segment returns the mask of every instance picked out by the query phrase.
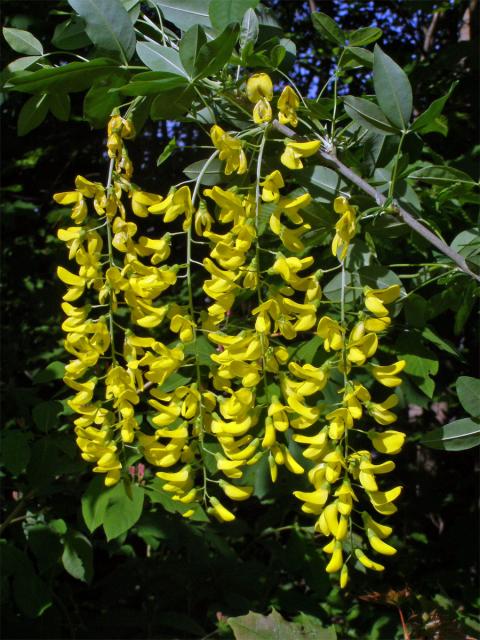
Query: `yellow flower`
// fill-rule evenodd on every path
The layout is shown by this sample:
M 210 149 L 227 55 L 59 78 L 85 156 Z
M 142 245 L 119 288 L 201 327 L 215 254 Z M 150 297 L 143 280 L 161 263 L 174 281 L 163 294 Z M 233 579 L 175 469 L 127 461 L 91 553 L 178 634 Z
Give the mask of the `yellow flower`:
M 372 357 L 378 348 L 378 339 L 375 333 L 369 333 L 356 340 L 350 337 L 348 345 L 348 352 L 347 357 L 349 361 L 359 366 L 362 366 L 368 358 Z
M 135 189 L 130 192 L 131 198 L 131 203 L 132 211 L 136 216 L 141 217 L 148 217 L 148 207 L 158 203 L 162 201 L 162 197 L 159 195 L 141 191 L 142 190 Z
M 266 73 L 259 73 L 253 75 L 248 79 L 246 88 L 247 96 L 250 102 L 257 103 L 261 98 L 271 102 L 273 95 L 273 86 L 271 78 Z
M 395 387 L 402 384 L 402 380 L 397 375 L 406 367 L 406 360 L 401 360 L 389 365 L 382 366 L 378 365 L 371 365 L 371 370 L 374 377 L 380 384 L 390 388 Z
M 271 121 L 272 117 L 272 109 L 270 104 L 265 98 L 261 98 L 255 105 L 253 112 L 253 120 L 256 124 L 260 124 Z
M 377 317 L 388 316 L 388 309 L 383 305 L 393 303 L 400 295 L 401 289 L 400 285 L 396 284 L 382 289 L 372 289 L 369 287 L 364 287 L 365 304 L 366 308 Z
M 395 394 L 391 394 L 383 403 L 366 402 L 366 406 L 369 413 L 374 419 L 378 423 L 382 425 L 387 425 L 395 422 L 397 418 L 396 415 L 388 410 L 398 405 L 398 398 Z
M 260 182 L 260 186 L 263 186 L 261 199 L 265 202 L 276 202 L 280 199 L 280 194 L 279 190 L 285 186 L 283 178 L 280 171 L 276 170 L 266 176 L 264 182 Z
M 343 345 L 343 336 L 344 330 L 340 326 L 338 322 L 327 316 L 323 316 L 320 320 L 317 329 L 317 334 L 324 339 L 324 348 L 328 353 L 331 349 L 335 351 L 342 349 Z
M 383 571 L 385 567 L 382 565 L 373 561 L 365 555 L 363 551 L 359 549 L 355 549 L 354 552 L 356 556 L 360 563 L 364 565 L 366 568 L 371 569 L 377 571 Z
M 219 158 L 226 161 L 226 165 L 224 170 L 226 175 L 229 175 L 235 171 L 239 174 L 244 174 L 247 170 L 247 160 L 243 150 L 241 141 L 231 136 L 217 125 L 213 125 L 210 131 L 211 138 L 214 145 L 219 151 Z
M 283 90 L 278 100 L 277 104 L 279 111 L 279 120 L 281 124 L 290 124 L 294 127 L 296 127 L 298 123 L 298 119 L 296 113 L 300 103 L 298 96 L 290 86 L 286 86 Z
M 223 480 L 219 480 L 219 484 L 226 496 L 232 500 L 237 501 L 243 501 L 248 499 L 252 495 L 254 487 L 250 486 L 244 486 L 234 485 L 227 482 Z
M 286 142 L 286 147 L 280 159 L 285 166 L 290 169 L 295 170 L 303 168 L 303 163 L 301 162 L 301 158 L 309 157 L 315 154 L 320 148 L 321 143 L 318 139 L 317 141 L 299 142 L 294 142 L 292 141 Z
M 342 216 L 335 225 L 336 233 L 332 242 L 332 254 L 341 261 L 345 259 L 350 241 L 352 240 L 356 233 L 355 209 L 349 205 L 345 197 L 337 197 L 334 202 L 334 210 Z M 337 252 L 341 249 L 340 256 Z
M 184 223 L 184 231 L 188 228 L 194 210 L 191 198 L 190 188 L 186 185 L 184 185 L 171 193 L 161 202 L 148 207 L 148 212 L 155 214 L 164 214 L 164 221 L 167 223 L 173 221 L 180 215 L 184 214 L 186 219 Z
M 375 449 L 381 453 L 393 455 L 399 453 L 404 443 L 406 437 L 405 433 L 393 430 L 389 430 L 382 432 L 377 432 L 371 429 L 367 434 L 371 441 Z

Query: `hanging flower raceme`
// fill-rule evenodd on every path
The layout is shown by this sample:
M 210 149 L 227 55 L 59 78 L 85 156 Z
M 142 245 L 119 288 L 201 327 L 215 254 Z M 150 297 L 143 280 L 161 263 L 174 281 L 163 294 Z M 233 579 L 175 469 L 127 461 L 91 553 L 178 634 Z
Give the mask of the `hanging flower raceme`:
M 58 277 L 67 286 L 63 298 L 65 349 L 71 358 L 64 370 L 77 443 L 82 456 L 110 487 L 125 478 L 133 456 L 148 465 L 144 480 L 152 490 L 163 492 L 185 518 L 196 517 L 202 508 L 219 522 L 233 522 L 240 504 L 254 495 L 252 476 L 260 460 L 268 467 L 273 484 L 281 473 L 292 473 L 294 495 L 303 514 L 312 518 L 314 531 L 323 538 L 327 574 L 337 574 L 341 588 L 347 586 L 350 570 L 357 562 L 370 570 L 383 571 L 379 557 L 393 555 L 392 527 L 383 520 L 394 513 L 403 487 L 387 480 L 396 467 L 392 457 L 400 452 L 407 435 L 394 427 L 404 360 L 384 359 L 383 335 L 393 324 L 392 306 L 402 294 L 399 283 L 383 288 L 363 287 L 360 305 L 358 280 L 350 297 L 344 264 L 350 244 L 358 231 L 357 208 L 341 195 L 332 204 L 339 217 L 330 250 L 342 270 L 339 293 L 322 299 L 321 275 L 313 242 L 315 234 L 305 219 L 314 220 L 316 204 L 308 192 L 291 188 L 292 174 L 279 170 L 280 164 L 295 171 L 319 151 L 321 142 L 287 140 L 280 158 L 261 159 L 270 142 L 274 83 L 266 73 L 250 75 L 245 86 L 255 125 L 238 134 L 214 124 L 209 133 L 226 175 L 238 174 L 232 181 L 201 188 L 204 171 L 194 186 L 173 186 L 164 197 L 147 191 L 132 183 L 133 168 L 124 142 L 135 135 L 130 119 L 115 114 L 108 123 L 107 152 L 111 162 L 107 186 L 77 176 L 74 190 L 54 195 L 56 202 L 72 206 L 72 223 L 57 233 L 68 249 L 69 267 L 59 266 Z M 297 127 L 300 97 L 287 85 L 276 100 L 280 123 Z M 183 240 L 186 246 L 178 265 L 171 263 Z

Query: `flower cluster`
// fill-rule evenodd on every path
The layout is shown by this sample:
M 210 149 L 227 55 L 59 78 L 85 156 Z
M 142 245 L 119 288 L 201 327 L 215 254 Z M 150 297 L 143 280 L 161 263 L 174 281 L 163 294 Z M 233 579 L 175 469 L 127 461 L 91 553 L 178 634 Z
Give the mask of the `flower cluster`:
M 263 154 L 272 117 L 273 82 L 265 73 L 253 75 L 246 83 L 247 98 L 254 104 L 252 119 L 258 126 L 237 136 L 215 124 L 210 131 L 214 157 L 219 156 L 226 176 L 236 173 L 235 185 L 217 185 L 201 190 L 201 172 L 192 193 L 187 185 L 172 188 L 165 197 L 141 190 L 132 181 L 133 169 L 124 140 L 134 137 L 131 121 L 116 114 L 108 124 L 107 149 L 111 161 L 107 186 L 77 176 L 75 191 L 54 195 L 57 203 L 72 205 L 73 226 L 59 231 L 59 238 L 66 243 L 74 269 L 58 268 L 59 279 L 68 286 L 63 300 L 65 348 L 73 359 L 66 365 L 65 383 L 76 393 L 68 402 L 73 411 L 78 447 L 95 472 L 104 474 L 107 487 L 129 477 L 129 467 L 143 457 L 144 481 L 170 496 L 184 517 L 196 517 L 203 507 L 220 522 L 235 520 L 235 509 L 225 500 L 242 501 L 252 496 L 255 488 L 245 479 L 247 469 L 260 470 L 263 459 L 275 484 L 282 466 L 296 477 L 295 495 L 304 513 L 314 516 L 316 533 L 326 537 L 327 573 L 340 572 L 341 587 L 347 584 L 349 562 L 357 562 L 378 571 L 384 567 L 364 553 L 362 540 L 353 527 L 361 528 L 372 551 L 389 556 L 396 551 L 386 540 L 393 530 L 379 519 L 393 513 L 402 487 L 384 488 L 382 478 L 396 466 L 388 457 L 400 451 L 406 435 L 391 428 L 397 396 L 393 393 L 378 402 L 377 386 L 392 389 L 400 384 L 405 361 L 384 364 L 377 359 L 379 336 L 391 326 L 390 306 L 400 297 L 400 285 L 362 289 L 362 309 L 350 303 L 347 311 L 345 278 L 338 302 L 322 300 L 321 271 L 311 250 L 306 210 L 315 205 L 309 192 L 289 189 L 289 178 L 280 165 L 294 171 L 319 150 L 320 140 L 298 142 L 287 140 L 279 161 L 263 174 Z M 341 217 L 335 225 L 332 252 L 343 272 L 349 244 L 357 232 L 356 208 L 342 195 L 334 200 L 334 211 Z M 299 96 L 287 85 L 277 101 L 279 122 L 298 125 Z M 171 265 L 172 243 L 179 237 L 185 241 L 185 261 Z M 320 358 L 293 345 L 314 338 L 322 346 Z M 197 266 L 202 276 L 201 291 L 194 291 L 192 275 Z M 182 285 L 188 302 L 180 305 L 176 293 Z M 201 261 L 191 257 L 196 245 L 201 245 Z M 249 172 L 255 158 L 257 171 L 250 180 Z

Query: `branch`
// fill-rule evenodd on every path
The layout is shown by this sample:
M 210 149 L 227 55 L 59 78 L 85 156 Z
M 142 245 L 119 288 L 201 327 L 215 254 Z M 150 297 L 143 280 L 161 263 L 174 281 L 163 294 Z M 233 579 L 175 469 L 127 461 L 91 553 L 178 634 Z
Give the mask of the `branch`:
M 480 276 L 472 272 L 465 260 L 462 256 L 450 247 L 396 202 L 395 209 L 399 216 L 406 224 L 429 242 L 450 259 L 464 272 L 475 279 L 480 282 Z M 322 164 L 333 169 L 373 198 L 379 205 L 383 205 L 388 199 L 340 161 L 334 154 L 321 149 L 318 154 L 322 160 Z M 298 138 L 296 132 L 274 120 L 272 123 L 273 128 L 285 136 L 292 138 Z

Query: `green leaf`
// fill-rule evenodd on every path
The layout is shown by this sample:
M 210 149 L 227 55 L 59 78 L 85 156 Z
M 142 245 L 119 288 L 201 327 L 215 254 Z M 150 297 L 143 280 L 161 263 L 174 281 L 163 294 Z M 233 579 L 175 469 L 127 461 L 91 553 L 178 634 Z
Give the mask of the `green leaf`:
M 344 33 L 331 17 L 321 12 L 316 12 L 311 14 L 311 18 L 315 29 L 322 35 L 322 37 L 336 45 L 344 46 L 346 39 Z
M 41 56 L 27 56 L 23 57 L 20 57 L 8 64 L 5 70 L 6 74 L 13 74 L 27 69 L 32 66 L 41 59 Z
M 456 389 L 459 400 L 465 410 L 473 417 L 480 417 L 480 379 L 467 376 L 460 376 L 456 382 Z
M 358 98 L 351 96 L 344 97 L 344 104 L 346 112 L 352 119 L 355 122 L 374 132 L 385 134 L 398 134 L 398 129 L 394 128 L 377 105 L 363 98 Z
M 259 2 L 259 0 L 211 0 L 209 6 L 209 14 L 212 25 L 217 31 L 221 31 L 230 24 L 236 22 L 240 23 L 247 11 L 255 9 Z
M 297 171 L 298 182 L 312 192 L 315 196 L 322 195 L 324 200 L 330 203 L 339 190 L 346 185 L 345 181 L 336 172 L 329 168 L 318 165 L 310 167 Z
M 32 411 L 32 415 L 35 425 L 43 432 L 47 432 L 57 425 L 57 416 L 63 411 L 63 407 L 61 403 L 57 401 L 47 401 L 37 404 Z
M 431 165 L 417 170 L 411 173 L 406 177 L 409 179 L 420 180 L 429 184 L 436 185 L 446 185 L 455 182 L 473 187 L 477 185 L 470 176 L 461 170 L 442 165 Z
M 35 556 L 36 562 L 40 572 L 42 573 L 51 569 L 56 565 L 62 554 L 63 546 L 60 540 L 60 536 L 56 530 L 55 525 L 51 528 L 50 523 L 48 525 L 41 523 L 31 525 L 27 522 L 24 526 L 25 535 L 28 539 L 28 544 Z
M 186 85 L 186 86 L 166 91 L 162 91 L 161 95 L 154 99 L 150 111 L 150 117 L 154 120 L 179 119 L 187 113 L 191 106 L 195 93 L 192 85 Z
M 128 492 L 124 481 L 119 483 L 107 491 L 108 495 L 108 501 L 103 520 L 103 527 L 108 541 L 118 537 L 129 530 L 136 523 L 140 517 L 142 512 L 144 499 L 144 490 L 139 486 L 132 483 L 128 485 Z
M 349 45 L 354 46 L 364 46 L 376 41 L 381 37 L 383 32 L 380 28 L 372 27 L 364 27 L 356 30 L 349 34 L 348 39 Z
M 69 94 L 56 92 L 48 95 L 48 106 L 51 113 L 59 120 L 64 121 L 68 121 L 70 114 L 71 104 Z
M 118 88 L 124 85 L 127 76 L 114 74 L 109 75 L 96 80 L 85 96 L 83 103 L 83 117 L 93 128 L 104 128 L 113 110 L 121 104 L 123 100 L 122 96 L 117 92 L 110 92 L 110 88 Z
M 342 67 L 348 69 L 357 67 L 362 65 L 368 68 L 373 68 L 373 53 L 367 49 L 359 47 L 350 46 L 345 49 L 345 53 L 342 62 Z
M 327 299 L 338 304 L 340 303 L 342 288 L 342 274 L 338 272 L 323 288 L 323 293 Z M 354 293 L 351 288 L 347 288 L 344 295 L 345 302 L 349 303 L 354 301 Z M 346 288 L 351 284 L 351 274 L 347 272 L 345 274 L 345 282 Z
M 427 340 L 436 346 L 440 349 L 460 359 L 460 355 L 453 345 L 448 341 L 442 338 L 435 332 L 429 327 L 425 327 L 422 332 L 422 336 Z
M 1 442 L 1 464 L 12 474 L 17 475 L 24 471 L 30 459 L 30 451 L 29 440 L 26 434 L 20 431 L 14 430 L 4 432 Z
M 435 382 L 431 376 L 438 374 L 439 365 L 438 360 L 433 352 L 422 344 L 418 332 L 413 331 L 398 338 L 395 348 L 398 359 L 404 359 L 406 362 L 405 373 L 409 375 L 417 387 L 422 390 L 425 395 L 432 399 L 435 388 Z
M 60 474 L 59 466 L 61 461 L 60 457 L 60 453 L 51 435 L 48 435 L 36 441 L 31 448 L 31 453 L 30 460 L 27 467 L 27 473 L 29 481 L 32 486 L 44 487 L 50 483 L 54 477 Z
M 460 451 L 472 448 L 480 445 L 480 420 L 468 418 L 464 418 L 450 423 L 427 433 L 421 439 L 422 444 L 434 449 L 438 449 L 450 451 Z
M 58 89 L 63 92 L 70 92 L 81 91 L 90 87 L 95 78 L 118 70 L 118 66 L 110 60 L 103 58 L 98 58 L 88 62 L 74 62 L 58 67 L 43 68 L 37 71 L 23 71 L 8 79 L 5 88 L 9 90 L 31 93 L 42 91 L 54 91 Z
M 208 42 L 204 31 L 200 25 L 194 25 L 185 33 L 179 44 L 179 52 L 181 63 L 191 78 L 193 76 L 196 66 L 196 61 L 201 47 Z
M 252 50 L 258 38 L 259 32 L 259 22 L 255 12 L 251 7 L 246 12 L 243 18 L 241 25 L 239 37 L 239 44 L 242 54 L 247 46 L 251 46 Z
M 64 539 L 64 548 L 62 556 L 62 562 L 65 569 L 71 576 L 84 582 L 90 582 L 93 575 L 93 557 L 92 546 L 89 540 L 79 532 L 70 529 Z
M 209 340 L 205 336 L 201 335 L 195 341 L 185 344 L 184 351 L 185 355 L 195 355 L 197 362 L 202 365 L 210 367 L 212 363 L 210 355 L 215 352 L 215 348 Z
M 136 37 L 134 28 L 127 11 L 119 0 L 68 0 L 73 9 L 85 20 L 86 25 L 85 30 L 91 41 L 100 49 L 107 52 L 117 54 L 119 59 L 125 63 L 129 61 L 135 52 Z
M 28 56 L 37 55 L 42 56 L 44 52 L 41 42 L 29 32 L 24 30 L 13 28 L 3 27 L 3 34 L 7 42 L 14 51 Z
M 458 84 L 458 80 L 452 83 L 447 94 L 433 101 L 425 111 L 416 118 L 411 128 L 411 130 L 425 133 L 431 131 L 431 126 L 441 114 L 447 101 Z
M 148 496 L 151 502 L 161 504 L 164 509 L 168 512 L 182 514 L 193 508 L 194 512 L 189 518 L 191 521 L 206 522 L 210 521 L 202 507 L 198 503 L 186 505 L 172 499 L 172 494 L 163 490 L 163 483 L 165 483 L 156 477 L 147 489 Z
M 91 533 L 103 524 L 108 501 L 108 490 L 105 486 L 103 476 L 96 475 L 91 481 L 86 491 L 83 495 L 81 499 L 82 516 L 87 527 Z
M 63 378 L 65 371 L 65 363 L 58 361 L 53 361 L 43 368 L 36 373 L 33 378 L 33 382 L 36 384 L 40 384 L 49 382 L 54 380 L 58 380 Z
M 224 31 L 215 39 L 203 45 L 199 50 L 195 66 L 195 79 L 199 79 L 217 73 L 229 61 L 238 37 L 239 31 L 239 27 L 236 23 L 226 27 Z
M 188 80 L 183 76 L 166 72 L 153 72 L 138 73 L 129 84 L 122 86 L 119 90 L 123 95 L 134 96 L 140 96 L 156 95 L 170 90 L 179 88 L 183 89 L 188 86 Z
M 44 120 L 48 112 L 48 94 L 41 94 L 39 95 L 34 95 L 25 102 L 20 111 L 17 124 L 17 131 L 19 136 L 23 136 L 39 126 Z
M 374 51 L 373 78 L 376 96 L 380 107 L 391 123 L 400 129 L 406 129 L 408 125 L 412 111 L 412 90 L 408 77 L 398 64 L 391 59 L 388 55 L 383 52 L 379 45 L 375 45 Z
M 175 149 L 179 148 L 178 147 L 175 136 L 168 143 L 164 148 L 161 154 L 158 156 L 156 164 L 157 167 L 164 163 L 171 155 Z
M 73 16 L 73 17 L 56 26 L 52 40 L 52 44 L 59 49 L 66 50 L 74 50 L 86 47 L 92 44 L 90 39 L 86 33 L 86 25 L 84 20 L 78 16 Z
M 314 624 L 310 616 L 307 624 L 305 620 L 297 622 L 288 622 L 273 608 L 272 612 L 267 616 L 250 611 L 247 615 L 227 618 L 227 623 L 231 628 L 234 634 L 235 640 L 336 640 L 336 634 L 333 628 L 325 629 L 318 620 Z
M 300 346 L 295 353 L 295 358 L 299 360 L 304 363 L 312 364 L 316 354 L 319 349 L 323 343 L 323 339 L 319 336 L 315 336 Z
M 223 167 L 224 163 L 217 158 L 214 158 L 210 163 L 201 180 L 201 184 L 207 186 L 213 186 L 225 180 L 225 176 L 223 172 Z M 193 163 L 186 167 L 183 171 L 188 178 L 195 180 L 197 179 L 208 159 L 204 159 Z
M 394 272 L 383 266 L 379 265 L 372 265 L 370 266 L 362 267 L 358 272 L 362 286 L 368 286 L 375 289 L 380 288 L 385 288 L 397 284 L 402 287 L 402 283 L 399 277 Z
M 179 387 L 187 384 L 191 382 L 191 377 L 184 376 L 178 373 L 176 373 L 169 376 L 166 381 L 159 389 L 161 391 L 165 393 L 169 393 L 169 392 L 173 391 Z
M 178 0 L 151 0 L 155 5 L 159 7 L 167 21 L 171 22 L 181 30 L 185 31 L 195 24 L 200 24 L 204 26 L 211 26 L 208 10 L 209 0 L 182 0 L 181 4 Z
M 144 64 L 153 71 L 163 71 L 189 77 L 182 65 L 179 53 L 172 48 L 160 45 L 154 42 L 139 42 L 137 45 L 137 54 Z

